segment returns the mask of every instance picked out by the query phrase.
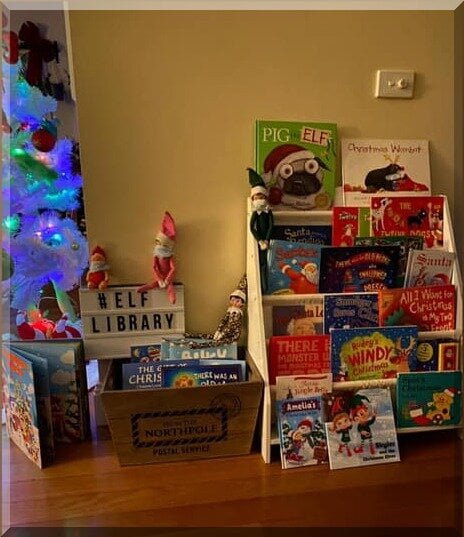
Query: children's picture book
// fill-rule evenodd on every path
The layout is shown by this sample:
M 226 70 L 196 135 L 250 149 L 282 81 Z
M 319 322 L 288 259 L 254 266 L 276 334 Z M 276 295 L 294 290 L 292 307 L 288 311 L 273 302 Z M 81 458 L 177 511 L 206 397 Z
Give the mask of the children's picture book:
M 48 381 L 48 374 L 43 375 L 43 369 L 47 368 L 45 360 L 37 360 L 35 364 L 4 344 L 2 348 L 2 366 L 4 399 L 3 403 L 6 415 L 6 425 L 8 436 L 26 456 L 41 469 L 51 463 L 54 457 L 53 432 Z
M 237 359 L 238 355 L 237 342 L 213 346 L 209 346 L 202 348 L 193 348 L 189 346 L 189 341 L 192 341 L 200 346 L 204 343 L 212 344 L 210 340 L 203 340 L 199 339 L 185 339 L 171 342 L 169 346 L 169 355 L 164 359 L 173 360 L 206 359 Z
M 325 402 L 328 406 L 326 413 L 326 430 L 330 468 L 335 469 L 373 465 L 400 461 L 399 451 L 394 419 L 390 389 L 372 388 L 355 391 L 333 392 Z
M 269 245 L 268 258 L 269 271 L 268 280 L 268 289 L 267 294 L 313 294 L 318 292 L 320 258 L 321 254 L 321 245 L 298 242 L 293 242 L 276 240 L 272 240 Z
M 397 287 L 403 287 L 407 265 L 409 252 L 413 249 L 418 250 L 422 250 L 423 246 L 423 237 L 419 236 L 391 236 L 387 237 L 355 237 L 355 246 L 397 246 L 400 248 L 396 286 Z
M 276 240 L 281 240 L 291 242 L 295 242 L 315 244 L 326 245 L 330 245 L 332 237 L 332 227 L 329 225 L 274 225 L 272 229 L 270 238 Z
M 331 371 L 330 358 L 330 338 L 326 335 L 313 335 L 311 336 L 272 336 L 269 340 L 269 380 L 270 384 L 275 384 L 276 376 L 301 375 L 327 373 Z
M 276 404 L 277 420 L 280 444 L 282 468 L 287 469 L 319 464 L 327 462 L 327 449 L 324 425 L 322 417 L 322 404 L 321 397 L 314 396 L 298 399 L 290 399 L 278 400 Z
M 272 315 L 273 335 L 277 336 L 286 335 L 314 335 L 323 333 L 323 296 L 313 295 L 305 298 L 303 302 L 296 304 L 278 305 L 272 307 Z
M 456 291 L 454 285 L 446 285 L 442 286 L 431 286 L 400 289 L 389 289 L 379 291 L 379 307 L 380 325 L 385 326 L 417 325 L 420 331 L 439 331 L 454 330 L 456 323 Z
M 255 166 L 269 190 L 269 200 L 274 210 L 325 210 L 332 206 L 335 193 L 335 181 L 337 169 L 337 124 L 330 123 L 260 120 L 256 122 Z
M 166 388 L 185 388 L 203 386 L 210 386 L 243 381 L 242 366 L 237 362 L 233 364 L 221 365 L 201 365 L 194 363 L 181 368 L 175 367 L 162 367 L 161 374 L 161 387 Z
M 159 361 L 160 362 L 143 362 L 139 363 L 131 362 L 122 364 L 122 390 L 143 389 L 153 389 L 161 387 L 161 370 L 163 362 Z
M 396 282 L 399 258 L 399 246 L 388 246 L 368 247 L 356 246 L 354 247 L 322 247 L 321 254 L 319 288 L 320 293 L 349 293 L 377 291 L 381 289 L 394 287 Z
M 304 375 L 284 376 L 276 376 L 276 400 L 293 399 L 299 399 L 314 396 L 319 396 L 332 391 L 332 373 L 325 373 L 323 374 Z
M 54 440 L 58 442 L 77 442 L 88 439 L 90 432 L 89 403 L 88 399 L 87 380 L 83 345 L 81 340 L 53 340 L 49 341 L 17 341 L 9 343 L 11 350 L 22 356 L 34 364 L 40 359 L 45 360 L 48 374 L 51 411 L 53 423 L 53 432 Z
M 329 334 L 331 329 L 338 328 L 371 327 L 379 326 L 378 293 L 356 293 L 328 294 L 324 295 L 324 333 Z
M 439 285 L 438 286 L 451 284 L 455 257 L 454 253 L 441 250 L 428 249 L 426 250 L 410 250 L 409 252 L 404 287 L 418 287 Z
M 133 361 L 139 363 L 156 362 L 161 360 L 161 344 L 152 344 L 150 345 L 134 345 L 130 347 L 130 355 Z
M 461 389 L 462 375 L 460 371 L 444 371 L 442 372 L 402 373 L 398 375 L 396 392 L 397 420 L 398 428 L 416 428 L 421 427 L 458 425 L 461 421 Z
M 411 370 L 410 364 L 415 360 L 418 334 L 417 326 L 404 326 L 402 327 L 386 327 L 335 329 L 331 331 L 331 352 L 332 370 L 334 381 L 352 381 L 378 379 L 395 378 L 398 372 Z
M 438 371 L 451 371 L 459 369 L 459 342 L 456 341 L 440 342 L 438 348 Z
M 371 221 L 370 216 L 370 207 L 355 207 L 335 206 L 332 210 L 332 246 L 346 246 L 350 247 L 355 245 L 355 239 L 359 236 L 370 236 Z
M 386 192 L 389 196 L 414 195 L 427 195 L 430 191 L 431 180 L 430 176 L 429 145 L 427 140 L 395 140 L 373 139 L 342 139 L 341 145 L 342 159 L 342 178 L 345 204 L 356 206 L 369 206 L 369 199 L 374 193 Z
M 443 228 L 444 196 L 396 197 L 374 196 L 370 199 L 371 205 L 372 235 L 377 237 L 392 236 L 422 236 L 424 241 L 424 248 L 441 248 L 444 244 Z
M 439 339 L 430 339 L 422 340 L 422 339 L 417 343 L 416 355 L 415 359 L 410 362 L 410 369 L 412 372 L 431 371 L 438 371 L 438 354 L 440 342 L 449 340 Z

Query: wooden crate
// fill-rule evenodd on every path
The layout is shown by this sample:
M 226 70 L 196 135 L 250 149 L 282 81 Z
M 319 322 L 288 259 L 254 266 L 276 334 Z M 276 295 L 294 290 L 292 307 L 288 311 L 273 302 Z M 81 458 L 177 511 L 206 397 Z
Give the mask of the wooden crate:
M 263 382 L 258 371 L 251 360 L 248 360 L 248 381 L 214 386 L 177 389 L 121 390 L 121 360 L 113 360 L 107 373 L 101 394 L 104 409 L 111 432 L 114 445 L 121 465 L 128 465 L 207 458 L 246 454 L 250 452 L 263 390 Z

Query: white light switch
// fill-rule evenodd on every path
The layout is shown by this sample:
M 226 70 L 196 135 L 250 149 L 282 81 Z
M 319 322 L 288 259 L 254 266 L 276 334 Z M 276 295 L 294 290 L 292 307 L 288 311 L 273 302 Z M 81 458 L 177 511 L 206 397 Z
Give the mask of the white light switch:
M 393 71 L 385 70 L 378 70 L 376 74 L 375 97 L 392 98 L 412 98 L 414 90 L 414 71 L 410 70 L 397 70 Z

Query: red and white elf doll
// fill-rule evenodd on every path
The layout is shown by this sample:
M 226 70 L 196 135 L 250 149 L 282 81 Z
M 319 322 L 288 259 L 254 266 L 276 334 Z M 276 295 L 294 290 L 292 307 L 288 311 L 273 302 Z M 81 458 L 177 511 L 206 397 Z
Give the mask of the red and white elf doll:
M 161 229 L 158 233 L 155 240 L 155 244 L 153 252 L 153 270 L 154 276 L 153 281 L 141 287 L 137 290 L 139 293 L 158 288 L 166 289 L 169 301 L 174 304 L 176 300 L 175 288 L 173 282 L 176 269 L 173 254 L 174 247 L 175 243 L 176 233 L 175 221 L 169 212 L 165 212 L 161 225 Z
M 87 285 L 89 289 L 98 289 L 102 291 L 107 288 L 109 280 L 109 268 L 106 255 L 104 251 L 100 246 L 96 246 L 92 251 L 90 259 L 90 264 L 86 279 Z

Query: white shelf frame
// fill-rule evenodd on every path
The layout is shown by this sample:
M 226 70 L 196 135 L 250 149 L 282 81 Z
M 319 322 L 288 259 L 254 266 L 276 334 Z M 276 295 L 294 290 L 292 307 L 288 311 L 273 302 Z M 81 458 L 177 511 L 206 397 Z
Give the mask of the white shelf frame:
M 309 295 L 293 295 L 263 296 L 261 292 L 258 253 L 258 247 L 249 227 L 252 209 L 251 202 L 248 198 L 247 209 L 247 256 L 246 265 L 248 288 L 248 351 L 264 381 L 264 390 L 262 420 L 261 449 L 261 454 L 265 463 L 271 463 L 271 446 L 279 444 L 279 440 L 271 430 L 271 419 L 273 400 L 269 381 L 265 327 L 265 314 L 263 306 L 267 306 L 279 303 L 297 303 L 307 299 Z M 460 340 L 460 366 L 462 370 L 463 358 L 463 321 L 462 278 L 456 254 L 452 283 L 456 286 L 456 329 L 452 331 L 420 332 L 419 338 L 439 338 L 448 337 Z M 327 211 L 273 211 L 275 225 L 332 225 L 332 210 Z M 444 197 L 444 220 L 443 224 L 444 242 L 444 250 L 457 253 L 449 205 L 446 197 Z M 359 389 L 363 387 L 388 386 L 392 388 L 396 387 L 396 379 L 334 383 L 334 389 Z M 450 429 L 460 429 L 462 425 L 455 426 L 404 428 L 397 430 L 398 434 L 412 433 Z

